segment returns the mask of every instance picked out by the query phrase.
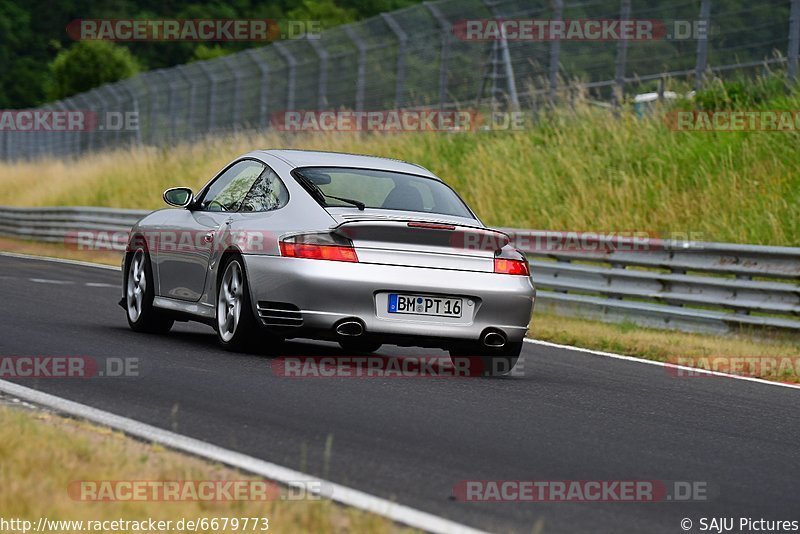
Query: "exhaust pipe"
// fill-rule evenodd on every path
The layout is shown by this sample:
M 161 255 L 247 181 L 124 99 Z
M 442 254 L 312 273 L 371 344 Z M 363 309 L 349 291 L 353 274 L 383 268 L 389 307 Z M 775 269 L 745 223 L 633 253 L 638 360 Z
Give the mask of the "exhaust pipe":
M 490 348 L 494 348 L 498 349 L 504 347 L 506 343 L 506 338 L 504 334 L 500 332 L 496 331 L 489 331 L 484 334 L 482 340 L 483 345 Z
M 364 326 L 360 321 L 356 320 L 344 320 L 335 327 L 335 331 L 338 335 L 350 337 L 354 337 L 361 336 L 364 332 Z

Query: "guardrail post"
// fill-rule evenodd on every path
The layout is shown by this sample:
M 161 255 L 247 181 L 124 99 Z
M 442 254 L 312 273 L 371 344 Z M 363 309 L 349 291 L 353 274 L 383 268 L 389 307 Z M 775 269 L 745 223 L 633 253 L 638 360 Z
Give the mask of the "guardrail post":
M 627 62 L 628 40 L 623 37 L 618 41 L 617 46 L 614 101 L 615 107 L 618 108 L 622 106 L 624 99 L 625 78 Z M 630 19 L 631 7 L 631 0 L 621 0 L 620 21 L 626 21 Z
M 297 61 L 291 53 L 282 43 L 277 42 L 273 45 L 280 54 L 286 61 L 288 66 L 286 105 L 286 110 L 294 110 L 295 106 L 295 94 L 296 72 Z
M 788 55 L 788 78 L 791 83 L 796 83 L 798 70 L 798 55 L 800 51 L 800 0 L 791 0 L 790 23 Z
M 354 31 L 352 25 L 348 25 L 343 28 L 348 36 L 355 45 L 358 51 L 357 78 L 356 86 L 355 105 L 356 111 L 363 111 L 364 105 L 365 81 L 366 57 L 366 46 L 364 42 Z
M 381 16 L 388 26 L 396 36 L 398 41 L 398 47 L 396 67 L 396 77 L 394 105 L 396 109 L 401 109 L 404 102 L 406 67 L 406 62 L 408 35 L 397 22 L 389 13 L 382 13 Z
M 549 72 L 549 106 L 555 107 L 558 82 L 558 76 L 560 64 L 560 52 L 561 46 L 560 39 L 552 39 L 550 45 Z M 553 21 L 559 21 L 563 20 L 563 0 L 553 0 Z
M 431 13 L 440 25 L 442 37 L 441 39 L 440 58 L 439 95 L 439 109 L 443 110 L 447 100 L 448 72 L 448 65 L 451 29 L 451 25 L 441 12 L 437 6 L 428 1 L 422 3 Z
M 695 90 L 699 90 L 702 88 L 704 75 L 707 68 L 708 60 L 708 32 L 711 9 L 711 0 L 701 0 L 700 21 L 705 29 L 698 37 L 697 54 L 697 59 L 695 71 Z

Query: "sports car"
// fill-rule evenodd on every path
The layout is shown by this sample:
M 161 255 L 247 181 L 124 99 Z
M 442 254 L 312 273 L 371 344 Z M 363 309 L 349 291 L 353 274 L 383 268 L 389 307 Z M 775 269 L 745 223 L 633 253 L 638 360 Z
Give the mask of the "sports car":
M 196 193 L 185 187 L 169 188 L 162 197 L 172 207 L 153 212 L 134 225 L 123 262 L 123 307 L 132 330 L 165 334 L 176 321 L 197 320 L 214 327 L 221 347 L 231 350 L 279 347 L 284 339 L 305 338 L 338 342 L 346 350 L 362 353 L 376 352 L 383 344 L 442 348 L 453 358 L 479 358 L 485 374 L 508 374 L 519 357 L 532 312 L 535 290 L 525 256 L 511 246 L 508 235 L 486 227 L 453 189 L 427 169 L 411 163 L 371 156 L 296 150 L 258 150 L 237 157 Z

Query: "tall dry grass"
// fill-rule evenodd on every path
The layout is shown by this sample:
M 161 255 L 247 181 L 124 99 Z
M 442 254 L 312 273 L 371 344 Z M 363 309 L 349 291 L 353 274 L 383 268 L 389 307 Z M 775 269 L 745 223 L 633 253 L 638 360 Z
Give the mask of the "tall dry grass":
M 177 185 L 200 186 L 236 155 L 257 148 L 300 148 L 362 153 L 404 159 L 425 165 L 456 188 L 487 224 L 561 230 L 696 232 L 707 240 L 796 246 L 800 244 L 800 136 L 788 133 L 691 133 L 670 131 L 658 115 L 643 120 L 627 113 L 616 119 L 605 110 L 579 105 L 573 109 L 560 110 L 523 132 L 364 134 L 343 133 L 283 135 L 271 132 L 202 140 L 169 148 L 137 147 L 87 155 L 73 161 L 44 160 L 32 163 L 0 164 L 0 204 L 35 206 L 48 205 L 90 205 L 141 208 L 160 208 L 162 189 Z

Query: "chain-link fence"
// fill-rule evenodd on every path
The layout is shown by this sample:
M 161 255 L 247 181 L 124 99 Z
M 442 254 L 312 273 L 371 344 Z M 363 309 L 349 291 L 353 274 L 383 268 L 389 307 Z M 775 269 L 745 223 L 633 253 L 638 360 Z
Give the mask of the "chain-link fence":
M 677 0 L 655 7 L 642 0 L 439 0 L 380 15 L 366 21 L 330 29 L 313 39 L 283 41 L 216 59 L 151 71 L 43 106 L 39 110 L 87 111 L 98 117 L 97 124 L 77 130 L 0 131 L 0 160 L 29 159 L 44 155 L 71 156 L 124 144 L 166 145 L 207 135 L 268 128 L 273 115 L 289 110 L 381 110 L 419 108 L 461 108 L 483 104 L 531 111 L 556 102 L 565 88 L 580 88 L 602 101 L 619 103 L 625 95 L 657 90 L 661 79 L 682 79 L 697 87 L 708 72 L 747 71 L 759 73 L 777 64 L 786 65 L 791 80 L 796 76 L 800 25 L 800 0 L 766 0 L 756 3 L 727 0 Z M 525 39 L 519 38 L 467 39 L 459 31 L 468 20 L 612 20 L 651 20 L 667 31 L 658 39 Z M 699 29 L 683 40 L 669 33 L 679 27 L 677 20 Z

